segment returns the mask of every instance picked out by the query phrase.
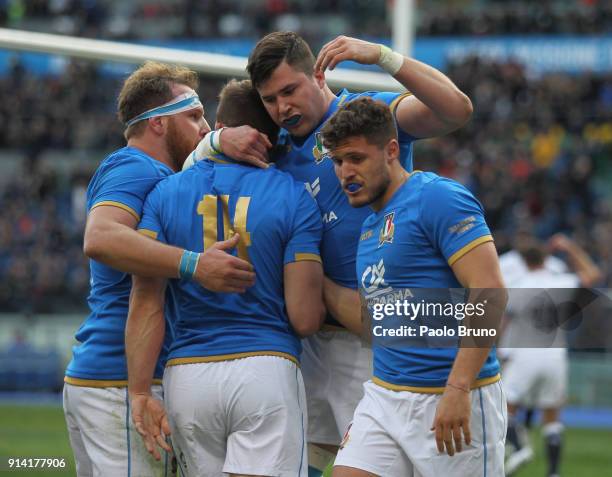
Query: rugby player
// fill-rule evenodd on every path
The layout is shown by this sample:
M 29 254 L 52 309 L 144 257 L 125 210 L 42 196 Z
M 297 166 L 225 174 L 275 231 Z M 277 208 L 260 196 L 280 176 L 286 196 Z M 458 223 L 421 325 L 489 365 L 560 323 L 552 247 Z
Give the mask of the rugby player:
M 322 300 L 322 267 L 319 253 L 322 225 L 316 204 L 303 185 L 284 172 L 241 164 L 218 152 L 179 174 L 162 180 L 147 198 L 139 231 L 157 240 L 190 250 L 204 251 L 214 243 L 238 233 L 237 256 L 253 264 L 257 272 L 257 282 L 243 294 L 213 293 L 188 280 L 172 280 L 167 284 L 179 304 L 175 315 L 171 315 L 175 334 L 164 375 L 165 404 L 168 417 L 150 391 L 155 369 L 151 358 L 159 355 L 164 335 L 164 291 L 167 285 L 164 279 L 135 277 L 126 334 L 131 401 L 140 401 L 141 414 L 134 414 L 134 419 L 151 452 L 159 458 L 157 446 L 170 450 L 163 437 L 171 433 L 173 447 L 183 476 L 249 475 L 264 476 L 306 476 L 306 405 L 303 382 L 298 363 L 301 352 L 300 337 L 317 332 L 323 320 L 325 310 Z M 221 93 L 217 115 L 218 127 L 247 124 L 274 138 L 279 128 L 270 120 L 249 80 L 228 83 Z M 187 274 L 192 273 L 192 252 L 185 251 L 181 265 Z
M 119 95 L 118 117 L 126 126 L 125 135 L 128 145 L 112 153 L 101 163 L 89 185 L 87 193 L 88 218 L 84 238 L 84 252 L 90 258 L 91 290 L 88 301 L 91 312 L 76 334 L 78 345 L 74 347 L 73 358 L 66 371 L 64 394 L 64 407 L 69 434 L 79 476 L 108 475 L 156 476 L 165 474 L 167 468 L 155 463 L 137 438 L 130 422 L 127 389 L 127 373 L 124 350 L 124 332 L 131 286 L 130 273 L 141 273 L 151 276 L 177 277 L 182 250 L 151 241 L 134 230 L 140 218 L 145 197 L 158 181 L 180 169 L 186 156 L 210 129 L 204 118 L 203 107 L 195 91 L 198 84 L 197 74 L 185 68 L 149 62 L 135 71 L 126 80 Z M 217 291 L 243 291 L 254 283 L 254 274 L 249 263 L 224 252 L 236 246 L 238 239 L 236 235 L 226 242 L 215 244 L 199 257 L 193 279 L 204 286 Z M 248 150 L 253 139 L 247 130 L 228 130 L 227 137 L 239 134 L 232 146 Z M 163 367 L 163 353 L 156 370 L 156 393 L 161 394 L 160 380 Z
M 535 457 L 526 430 L 516 417 L 519 407 L 542 410 L 542 433 L 545 445 L 549 477 L 559 477 L 564 426 L 559 416 L 567 396 L 568 368 L 567 342 L 564 330 L 558 327 L 562 320 L 561 304 L 571 300 L 578 287 L 594 287 L 602 276 L 601 271 L 588 255 L 576 242 L 559 233 L 550 239 L 547 248 L 532 237 L 525 238 L 519 252 L 526 269 L 522 275 L 513 279 L 507 313 L 509 321 L 499 346 L 504 346 L 503 383 L 508 403 L 508 428 L 507 439 L 513 450 L 506 460 L 506 474 L 510 475 Z M 551 251 L 565 254 L 573 272 L 569 271 L 565 263 L 555 269 L 551 269 Z M 514 267 L 507 272 L 513 278 Z M 507 271 L 502 264 L 502 274 Z
M 342 104 L 362 96 L 372 97 L 387 103 L 391 108 L 397 129 L 401 162 L 408 171 L 412 170 L 412 144 L 415 139 L 443 135 L 460 127 L 468 121 L 472 112 L 471 101 L 440 71 L 416 60 L 402 56 L 381 45 L 341 36 L 324 46 L 316 59 L 307 43 L 294 32 L 274 32 L 261 39 L 251 53 L 247 67 L 250 77 L 258 91 L 270 116 L 281 129 L 279 142 L 287 146 L 287 153 L 276 161 L 276 166 L 305 184 L 317 202 L 324 222 L 324 229 L 321 250 L 325 274 L 335 282 L 356 289 L 355 260 L 361 224 L 369 214 L 369 209 L 351 209 L 341 188 L 321 140 L 320 130 L 327 120 Z M 359 338 L 348 332 L 333 316 L 337 311 L 333 302 L 327 304 L 329 312 L 324 329 L 304 342 L 302 365 L 307 392 L 309 415 L 308 440 L 334 453 L 363 393 L 362 383 L 371 377 L 371 351 L 361 345 Z M 371 92 L 357 94 L 342 90 L 336 96 L 326 84 L 325 71 L 348 59 L 363 64 L 377 64 L 402 84 L 409 93 Z M 204 151 L 209 143 L 217 144 L 218 132 L 213 131 L 199 145 Z M 222 137 L 219 146 L 223 148 L 225 143 Z
M 371 98 L 359 98 L 341 106 L 322 129 L 323 141 L 334 163 L 336 173 L 352 207 L 370 206 L 373 212 L 362 225 L 357 256 L 357 274 L 366 303 L 402 290 L 447 289 L 468 288 L 473 290 L 498 289 L 489 299 L 496 299 L 488 307 L 505 305 L 506 297 L 495 248 L 479 202 L 460 184 L 432 173 L 407 171 L 400 162 L 400 149 L 392 112 L 388 106 Z M 356 409 L 353 422 L 346 434 L 334 465 L 334 477 L 396 476 L 428 476 L 503 475 L 506 409 L 495 350 L 488 344 L 471 347 L 435 347 L 391 346 L 384 340 L 373 343 L 374 377 L 364 385 L 365 394 Z M 342 320 L 356 332 L 361 325 L 358 292 L 326 280 L 326 302 L 335 301 L 343 312 Z

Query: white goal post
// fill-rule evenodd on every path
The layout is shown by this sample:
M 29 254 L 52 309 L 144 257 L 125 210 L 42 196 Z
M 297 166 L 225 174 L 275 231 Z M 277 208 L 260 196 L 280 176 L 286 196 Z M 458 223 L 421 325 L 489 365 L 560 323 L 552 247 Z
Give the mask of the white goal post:
M 147 60 L 152 60 L 167 63 L 178 63 L 210 76 L 247 78 L 246 69 L 247 59 L 242 57 L 169 48 L 83 38 L 10 29 L 0 28 L 0 48 L 15 51 L 29 51 L 83 58 L 93 60 L 104 60 L 135 64 L 140 64 Z M 388 74 L 339 68 L 333 71 L 326 72 L 327 83 L 333 88 L 346 88 L 356 91 L 374 90 L 385 91 L 401 91 L 405 89 Z

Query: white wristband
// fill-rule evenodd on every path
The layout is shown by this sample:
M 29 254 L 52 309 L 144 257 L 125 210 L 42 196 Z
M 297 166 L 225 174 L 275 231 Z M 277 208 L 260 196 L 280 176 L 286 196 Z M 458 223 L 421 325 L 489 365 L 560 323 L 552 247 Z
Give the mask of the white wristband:
M 198 144 L 196 148 L 188 157 L 185 161 L 183 165 L 182 169 L 185 170 L 193 166 L 197 162 L 202 160 L 215 154 L 215 152 L 211 144 L 211 135 L 213 136 L 212 139 L 214 141 L 216 131 L 213 130 L 206 134 L 206 135 Z
M 384 70 L 393 76 L 399 71 L 403 63 L 404 57 L 400 54 L 392 50 L 386 46 L 381 44 L 380 47 L 380 56 L 377 64 Z
M 215 153 L 222 153 L 221 142 L 221 134 L 225 127 L 221 127 L 221 128 L 215 131 L 211 131 L 215 134 L 214 135 L 211 141 L 212 143 L 212 148 Z

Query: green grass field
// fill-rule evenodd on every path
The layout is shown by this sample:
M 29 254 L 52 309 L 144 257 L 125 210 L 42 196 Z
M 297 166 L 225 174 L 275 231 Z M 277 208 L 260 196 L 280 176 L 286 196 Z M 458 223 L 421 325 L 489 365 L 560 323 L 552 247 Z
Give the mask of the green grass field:
M 12 476 L 25 475 L 34 477 L 43 476 L 75 476 L 73 460 L 62 411 L 59 407 L 14 406 L 0 405 L 0 475 Z M 566 477 L 589 477 L 611 475 L 612 463 L 612 430 L 567 429 L 565 436 L 565 444 L 562 468 L 562 475 Z M 9 456 L 30 457 L 46 457 L 65 458 L 67 465 L 65 470 L 42 471 L 30 470 L 24 471 L 6 470 L 6 460 Z M 546 477 L 546 470 L 542 441 L 538 433 L 534 432 L 531 437 L 532 444 L 536 452 L 536 459 L 518 472 L 515 477 Z
M 68 438 L 63 412 L 60 407 L 16 406 L 0 405 L 0 475 L 12 476 L 25 475 L 34 477 L 43 476 L 75 476 L 73 457 Z M 7 461 L 8 457 L 40 457 L 65 458 L 66 468 L 61 470 L 7 470 Z
M 564 436 L 563 456 L 561 466 L 561 475 L 565 477 L 595 477 L 612 475 L 612 430 L 572 429 L 566 429 Z M 539 431 L 533 431 L 530 437 L 531 444 L 536 453 L 535 459 L 517 472 L 512 477 L 546 477 L 547 467 L 544 451 L 544 444 Z

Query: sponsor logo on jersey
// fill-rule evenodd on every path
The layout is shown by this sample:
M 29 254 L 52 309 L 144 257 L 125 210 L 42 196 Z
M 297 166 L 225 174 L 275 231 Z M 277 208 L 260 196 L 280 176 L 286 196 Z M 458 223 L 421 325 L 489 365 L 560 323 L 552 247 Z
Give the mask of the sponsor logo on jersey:
M 384 223 L 379 235 L 379 248 L 385 243 L 392 243 L 394 234 L 394 212 L 389 212 L 391 213 L 386 214 L 384 218 Z
M 321 133 L 317 132 L 315 135 L 315 145 L 313 148 L 313 155 L 315 160 L 315 164 L 320 164 L 327 156 L 329 151 L 324 147 L 322 140 Z
M 361 281 L 362 287 L 368 294 L 374 292 L 383 287 L 388 287 L 384 280 L 385 268 L 382 257 L 378 263 L 367 267 L 362 275 Z
M 476 221 L 476 217 L 472 215 L 462 220 L 458 223 L 448 228 L 449 233 L 458 235 L 467 231 L 474 227 Z
M 334 212 L 335 211 L 331 211 L 329 212 L 324 214 L 323 217 L 323 222 L 325 223 L 329 223 L 338 219 L 338 218 Z
M 373 230 L 371 229 L 361 234 L 360 239 L 360 241 L 363 241 L 368 239 L 372 237 L 373 235 Z
M 313 198 L 315 198 L 320 191 L 321 187 L 320 186 L 320 178 L 318 177 L 311 183 L 305 183 L 306 188 Z
M 370 303 L 371 300 L 379 296 L 392 292 L 394 290 L 384 281 L 385 269 L 384 261 L 382 257 L 378 263 L 367 267 L 364 271 L 361 278 L 361 286 L 364 292 L 364 298 Z

